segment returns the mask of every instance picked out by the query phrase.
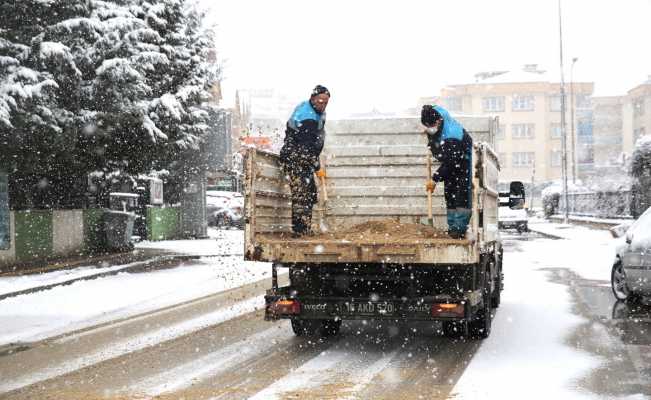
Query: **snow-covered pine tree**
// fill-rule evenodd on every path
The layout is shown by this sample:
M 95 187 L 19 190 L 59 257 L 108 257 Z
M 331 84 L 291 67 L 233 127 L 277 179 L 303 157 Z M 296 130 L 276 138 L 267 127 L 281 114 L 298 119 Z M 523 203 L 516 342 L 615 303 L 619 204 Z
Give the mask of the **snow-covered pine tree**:
M 172 196 L 171 200 L 181 193 L 182 187 L 190 180 L 205 169 L 207 160 L 201 146 L 209 130 L 208 101 L 211 97 L 209 90 L 219 78 L 220 72 L 218 64 L 210 57 L 214 55 L 213 32 L 204 26 L 204 14 L 196 5 L 194 1 L 180 0 L 164 0 L 154 3 L 142 1 L 148 25 L 157 30 L 165 44 L 160 48 L 169 62 L 157 68 L 151 76 L 154 94 L 161 97 L 152 101 L 150 110 L 154 121 L 166 134 L 169 138 L 161 157 L 156 164 L 157 168 L 169 171 L 166 181 L 168 197 Z
M 68 171 L 77 171 L 71 164 L 74 160 L 69 152 L 74 146 L 74 114 L 60 100 L 66 98 L 59 93 L 64 92 L 73 99 L 79 76 L 68 49 L 60 44 L 44 40 L 44 33 L 49 25 L 84 11 L 83 3 L 29 0 L 18 2 L 2 0 L 0 10 L 3 16 L 0 20 L 0 141 L 4 147 L 0 155 L 0 166 L 10 172 L 10 198 L 15 208 L 56 206 L 75 197 L 75 190 L 70 190 L 70 186 L 76 187 L 78 174 L 69 175 Z
M 182 171 L 197 164 L 199 144 L 208 129 L 203 104 L 208 96 L 207 88 L 219 77 L 214 63 L 207 61 L 212 45 L 211 33 L 203 29 L 203 15 L 187 0 L 146 1 L 142 0 L 27 0 L 19 2 L 0 0 L 2 15 L 12 15 L 0 24 L 0 140 L 15 151 L 5 151 L 4 165 L 10 165 L 16 193 L 33 194 L 34 185 L 54 199 L 17 198 L 13 193 L 13 205 L 18 207 L 75 205 L 74 199 L 62 197 L 56 193 L 76 194 L 77 183 L 93 170 L 111 176 L 121 173 L 136 174 L 149 172 L 152 167 Z

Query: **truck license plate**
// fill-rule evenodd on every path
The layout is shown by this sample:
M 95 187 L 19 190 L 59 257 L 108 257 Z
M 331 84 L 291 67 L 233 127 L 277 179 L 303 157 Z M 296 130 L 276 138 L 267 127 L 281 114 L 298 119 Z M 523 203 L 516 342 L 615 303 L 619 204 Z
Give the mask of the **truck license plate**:
M 347 302 L 343 303 L 341 309 L 344 313 L 354 315 L 393 315 L 396 311 L 396 306 L 391 302 L 380 302 L 376 303 L 370 302 Z

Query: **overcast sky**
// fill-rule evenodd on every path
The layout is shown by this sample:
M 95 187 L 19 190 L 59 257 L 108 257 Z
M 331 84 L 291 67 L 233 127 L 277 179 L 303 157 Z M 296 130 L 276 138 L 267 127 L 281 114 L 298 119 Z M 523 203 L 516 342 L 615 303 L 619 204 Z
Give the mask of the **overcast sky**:
M 301 101 L 316 83 L 325 84 L 333 93 L 328 111 L 331 116 L 377 109 L 381 111 L 398 111 L 415 106 L 418 97 L 437 95 L 441 87 L 451 84 L 472 82 L 474 73 L 481 71 L 518 68 L 527 63 L 535 63 L 559 76 L 559 47 L 558 4 L 557 0 L 450 0 L 446 1 L 400 0 L 329 0 L 325 1 L 291 0 L 200 0 L 210 8 L 209 21 L 217 25 L 217 47 L 225 67 L 223 85 L 226 104 L 232 103 L 235 90 L 247 88 L 273 88 Z M 562 0 L 563 34 L 567 81 L 572 57 L 579 57 L 574 69 L 575 80 L 595 81 L 597 95 L 619 95 L 645 81 L 651 73 L 651 0 Z

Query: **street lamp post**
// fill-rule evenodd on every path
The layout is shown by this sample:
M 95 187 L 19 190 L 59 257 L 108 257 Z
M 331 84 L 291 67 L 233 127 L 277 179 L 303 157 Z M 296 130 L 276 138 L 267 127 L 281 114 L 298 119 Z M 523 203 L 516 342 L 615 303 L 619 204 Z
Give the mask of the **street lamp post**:
M 558 0 L 559 26 L 559 37 L 560 59 L 560 74 L 561 80 L 560 84 L 561 102 L 561 125 L 562 147 L 562 172 L 563 190 L 564 214 L 564 223 L 569 224 L 569 210 L 568 191 L 567 156 L 567 143 L 566 120 L 566 100 L 564 74 L 563 57 L 562 26 L 561 0 Z
M 572 159 L 572 181 L 575 185 L 576 181 L 576 177 L 578 174 L 577 155 L 576 146 L 577 148 L 577 143 L 575 135 L 575 105 L 573 83 L 573 69 L 575 64 L 578 59 L 577 57 L 573 57 L 570 72 L 570 86 L 571 122 L 571 148 L 570 152 Z

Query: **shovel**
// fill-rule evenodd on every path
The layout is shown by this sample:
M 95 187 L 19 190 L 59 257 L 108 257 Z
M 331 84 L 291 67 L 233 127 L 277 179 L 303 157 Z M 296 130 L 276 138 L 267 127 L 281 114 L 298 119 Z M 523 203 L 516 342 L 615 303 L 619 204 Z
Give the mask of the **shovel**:
M 433 187 L 431 190 L 428 186 L 427 191 L 427 199 L 428 203 L 427 207 L 428 213 L 428 217 L 427 224 L 433 227 L 433 214 L 432 210 L 433 204 Z M 427 157 L 427 161 L 428 179 L 427 183 L 431 182 L 432 176 L 432 161 L 429 155 Z
M 327 210 L 328 194 L 327 195 L 326 180 L 325 182 L 326 177 L 324 160 L 322 158 L 320 165 L 321 165 L 321 169 L 315 173 L 315 174 L 319 180 L 322 191 L 323 198 L 322 208 L 322 212 L 320 218 L 320 225 L 319 227 L 322 233 L 329 231 L 329 227 L 327 225 L 325 221 L 325 215 Z

